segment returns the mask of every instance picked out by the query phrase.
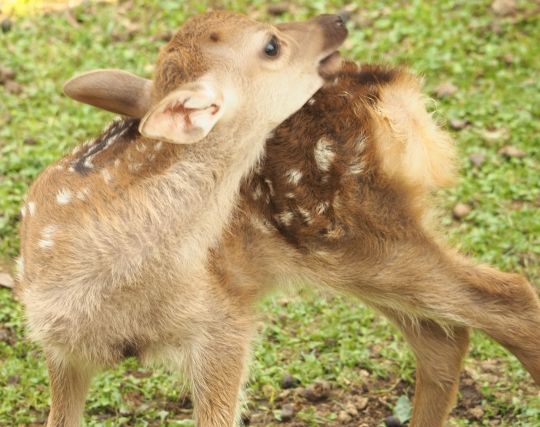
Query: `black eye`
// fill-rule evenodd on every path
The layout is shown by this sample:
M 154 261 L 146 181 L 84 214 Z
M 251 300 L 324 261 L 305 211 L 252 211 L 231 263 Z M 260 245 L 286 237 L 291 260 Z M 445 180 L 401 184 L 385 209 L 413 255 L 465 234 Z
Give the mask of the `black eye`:
M 272 36 L 272 37 L 265 47 L 264 50 L 265 55 L 269 57 L 275 57 L 278 55 L 279 51 L 279 43 L 278 39 L 274 36 Z

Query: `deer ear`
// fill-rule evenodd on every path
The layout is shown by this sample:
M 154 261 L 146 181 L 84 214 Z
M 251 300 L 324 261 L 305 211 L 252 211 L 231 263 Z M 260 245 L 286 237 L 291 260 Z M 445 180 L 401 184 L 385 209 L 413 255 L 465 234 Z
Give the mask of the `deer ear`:
M 89 104 L 105 110 L 124 115 L 138 118 L 142 118 L 149 110 L 151 103 L 152 81 L 121 70 L 109 69 L 95 70 L 74 77 L 67 82 L 64 86 L 64 93 L 71 98 L 83 103 Z
M 204 82 L 185 86 L 172 92 L 147 113 L 140 123 L 139 130 L 142 135 L 151 138 L 177 144 L 190 144 L 200 141 L 208 134 L 223 115 L 223 99 L 222 94 Z

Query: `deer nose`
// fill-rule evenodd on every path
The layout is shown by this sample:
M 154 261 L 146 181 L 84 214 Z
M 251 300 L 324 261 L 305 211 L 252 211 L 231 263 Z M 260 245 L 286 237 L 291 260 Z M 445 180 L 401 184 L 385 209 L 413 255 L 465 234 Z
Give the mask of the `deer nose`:
M 343 26 L 347 23 L 350 18 L 351 13 L 345 10 L 341 10 L 343 11 L 338 12 L 336 16 L 337 16 L 337 21 L 339 22 L 335 23 L 339 26 Z
M 324 14 L 314 18 L 314 21 L 318 23 L 322 28 L 324 41 L 323 42 L 323 51 L 330 49 L 337 49 L 343 42 L 347 35 L 347 29 L 343 17 L 339 15 Z
M 347 20 L 347 17 L 345 13 L 340 13 L 342 14 L 334 14 L 336 15 L 327 14 L 319 15 L 316 19 L 323 24 L 324 24 L 337 27 L 344 27 Z

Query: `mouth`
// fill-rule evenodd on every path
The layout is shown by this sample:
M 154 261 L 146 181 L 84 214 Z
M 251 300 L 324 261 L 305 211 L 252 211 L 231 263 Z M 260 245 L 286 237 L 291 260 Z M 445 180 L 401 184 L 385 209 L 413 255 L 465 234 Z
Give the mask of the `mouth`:
M 340 71 L 342 63 L 342 59 L 338 51 L 334 51 L 319 61 L 318 72 L 321 77 L 326 80 L 332 79 Z

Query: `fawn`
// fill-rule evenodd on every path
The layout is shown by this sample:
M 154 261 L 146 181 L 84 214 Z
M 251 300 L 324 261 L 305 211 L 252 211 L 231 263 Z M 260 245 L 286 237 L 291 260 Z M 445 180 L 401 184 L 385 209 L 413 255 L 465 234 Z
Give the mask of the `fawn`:
M 217 246 L 210 249 L 209 265 L 223 292 L 235 298 L 244 309 L 245 325 L 237 331 L 236 342 L 248 346 L 252 303 L 268 289 L 277 284 L 294 282 L 327 287 L 355 295 L 395 323 L 401 330 L 416 355 L 417 373 L 413 415 L 410 425 L 417 427 L 443 426 L 456 397 L 461 366 L 468 347 L 470 328 L 478 328 L 515 354 L 540 385 L 540 305 L 536 290 L 520 275 L 500 272 L 490 267 L 479 265 L 446 247 L 435 226 L 431 194 L 434 189 L 451 185 L 455 179 L 455 150 L 451 138 L 439 128 L 427 112 L 419 81 L 405 69 L 345 62 L 332 85 L 326 85 L 298 111 L 277 128 L 267 142 L 264 156 L 258 166 L 242 183 L 239 203 Z M 66 84 L 65 92 L 73 98 L 121 114 L 142 117 L 149 107 L 148 89 L 151 81 L 117 70 L 98 71 L 77 77 Z M 105 87 L 98 100 L 90 99 L 99 83 L 109 75 L 121 76 L 129 90 L 120 89 L 113 94 Z
M 47 426 L 79 426 L 91 377 L 97 369 L 111 366 L 128 356 L 136 356 L 143 361 L 163 363 L 182 371 L 190 383 L 194 399 L 194 415 L 198 426 L 233 426 L 238 420 L 238 398 L 243 380 L 252 325 L 251 311 L 217 273 L 211 250 L 217 247 L 237 205 L 241 180 L 250 173 L 263 153 L 265 140 L 274 128 L 303 105 L 338 70 L 341 61 L 337 50 L 348 34 L 341 17 L 324 14 L 305 22 L 275 27 L 230 12 L 212 12 L 189 19 L 160 53 L 154 81 L 145 91 L 152 105 L 141 120 L 125 120 L 114 123 L 96 140 L 80 146 L 41 174 L 29 191 L 22 213 L 19 290 L 25 309 L 30 337 L 42 345 L 48 365 L 52 403 Z M 100 79 L 98 87 L 115 87 L 110 93 L 128 88 L 117 73 L 109 79 Z M 134 112 L 142 110 L 128 100 Z M 90 97 L 100 98 L 98 89 Z

